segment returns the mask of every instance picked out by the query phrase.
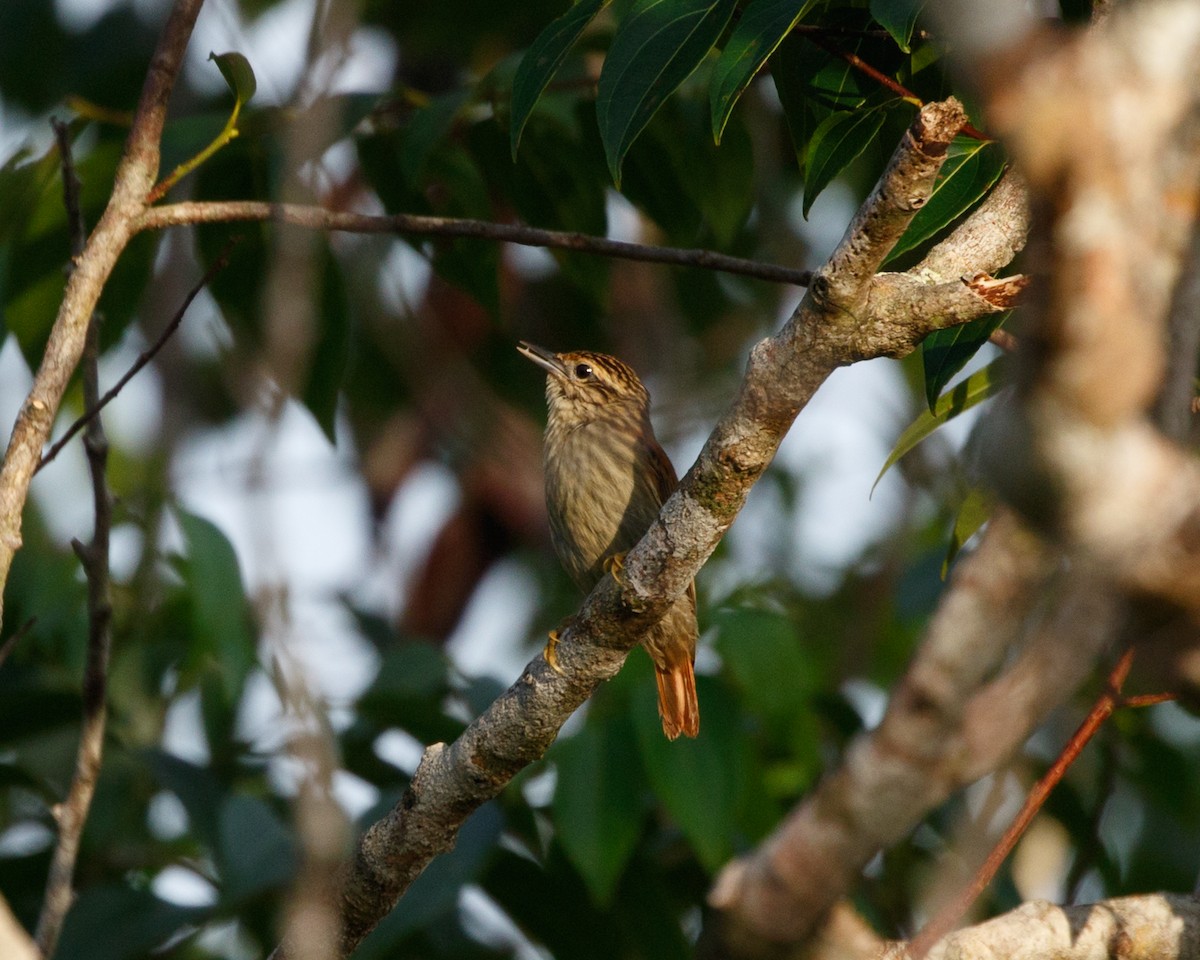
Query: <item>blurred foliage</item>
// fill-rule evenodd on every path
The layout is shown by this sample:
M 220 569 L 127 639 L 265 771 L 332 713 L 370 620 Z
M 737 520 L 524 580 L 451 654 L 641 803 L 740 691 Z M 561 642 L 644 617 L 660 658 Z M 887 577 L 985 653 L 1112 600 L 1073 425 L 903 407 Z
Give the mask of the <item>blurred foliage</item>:
M 527 651 L 577 600 L 548 552 L 538 473 L 541 381 L 511 349 L 515 338 L 617 351 L 650 377 L 675 437 L 703 430 L 730 393 L 744 350 L 796 296 L 761 282 L 555 251 L 533 262 L 486 240 L 303 235 L 274 225 L 234 224 L 137 239 L 123 255 L 101 302 L 105 350 L 152 337 L 231 236 L 242 240 L 209 291 L 225 330 L 208 353 L 171 344 L 159 359 L 165 412 L 153 449 L 113 451 L 117 519 L 137 544 L 115 587 L 108 750 L 77 873 L 78 894 L 57 955 L 72 958 L 265 956 L 299 855 L 277 745 L 246 738 L 243 722 L 253 684 L 281 682 L 261 643 L 266 601 L 249 592 L 227 532 L 179 504 L 170 487 L 174 452 L 191 436 L 230 425 L 262 400 L 264 376 L 306 408 L 329 440 L 350 451 L 378 521 L 420 465 L 436 464 L 453 475 L 459 500 L 406 587 L 407 605 L 394 621 L 346 597 L 347 622 L 379 660 L 373 681 L 340 712 L 335 734 L 343 768 L 378 796 L 359 827 L 395 803 L 412 772 L 383 747 L 389 737 L 449 741 L 500 689 L 495 679 L 465 675 L 444 646 L 486 573 L 503 559 L 523 565 L 537 589 Z M 915 105 L 850 67 L 839 53 L 854 53 L 926 101 L 950 91 L 938 47 L 920 32 L 919 4 L 901 0 L 679 0 L 421 4 L 369 1 L 347 7 L 398 52 L 387 91 L 329 91 L 312 65 L 299 89 L 250 99 L 254 63 L 222 59 L 241 108 L 238 136 L 170 192 L 173 199 L 267 199 L 528 224 L 603 236 L 636 215 L 645 238 L 795 265 L 807 257 L 802 217 L 835 179 L 861 199 L 883 168 Z M 705 891 L 722 862 L 760 841 L 873 717 L 903 668 L 942 587 L 941 563 L 985 521 L 987 498 L 966 492 L 967 470 L 952 463 L 953 483 L 930 482 L 887 537 L 820 591 L 798 569 L 791 532 L 803 498 L 795 475 L 774 467 L 761 486 L 780 514 L 757 548 L 775 562 L 770 579 L 749 583 L 724 547 L 701 577 L 703 735 L 670 745 L 659 732 L 648 660 L 638 652 L 542 760 L 469 821 L 452 853 L 435 861 L 357 956 L 504 957 L 522 937 L 561 958 L 686 958 Z M 35 118 L 30 146 L 8 143 L 0 160 L 0 330 L 36 368 L 62 291 L 67 246 L 58 157 L 42 134 L 44 114 L 69 115 L 89 224 L 100 216 L 158 27 L 143 4 L 121 3 L 81 31 L 59 20 L 53 0 L 0 2 L 0 99 L 6 112 Z M 46 528 L 55 506 L 32 500 L 6 596 L 3 638 L 34 622 L 0 672 L 0 889 L 27 926 L 38 916 L 57 804 L 69 781 L 78 732 L 86 623 L 82 578 L 72 550 Z M 1105 769 L 1081 762 L 1047 810 L 1066 828 L 1092 895 L 1191 885 L 1197 856 L 1196 754 L 1159 731 L 1180 728 L 1171 712 L 1160 726 L 1142 713 L 1111 728 Z M 995 326 L 982 322 L 932 337 L 923 357 L 905 364 L 914 421 L 887 464 L 920 456 L 919 441 L 1003 384 L 995 363 L 952 385 Z M 960 797 L 871 867 L 857 904 L 888 936 L 909 930 L 938 857 L 975 814 Z M 957 142 L 936 192 L 896 251 L 906 267 L 985 195 L 1004 167 L 998 145 Z M 229 119 L 230 98 L 181 83 L 164 139 L 164 173 L 198 153 Z M 226 17 L 260 23 L 284 5 L 276 0 L 216 1 Z M 484 895 L 508 920 L 501 935 L 464 905 L 463 890 Z M 183 758 L 163 746 L 168 723 L 194 728 L 195 751 Z M 398 262 L 430 271 L 428 283 L 400 282 Z M 1010 879 L 991 895 L 998 910 L 1017 897 Z M 175 903 L 171 876 L 199 894 Z M 1104 810 L 1141 811 L 1122 823 Z

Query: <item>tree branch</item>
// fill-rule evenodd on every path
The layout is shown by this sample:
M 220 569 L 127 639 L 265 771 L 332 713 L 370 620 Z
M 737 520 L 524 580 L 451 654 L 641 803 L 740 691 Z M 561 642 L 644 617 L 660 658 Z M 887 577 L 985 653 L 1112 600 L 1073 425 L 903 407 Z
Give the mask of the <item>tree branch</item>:
M 252 201 L 216 201 L 212 202 L 185 202 L 149 208 L 138 219 L 137 230 L 154 229 L 190 224 L 228 222 L 276 222 L 314 229 L 369 234 L 378 233 L 425 237 L 480 238 L 529 246 L 585 252 L 608 257 L 706 269 L 799 286 L 808 286 L 811 272 L 730 256 L 709 250 L 661 247 L 608 239 L 581 233 L 550 230 L 518 224 L 407 214 L 381 216 L 335 211 L 309 205 Z
M 783 329 L 754 348 L 738 397 L 714 430 L 699 457 L 644 538 L 626 557 L 620 584 L 606 577 L 586 600 L 559 644 L 560 677 L 539 659 L 452 744 L 429 746 L 401 802 L 363 837 L 343 892 L 343 952 L 348 954 L 384 916 L 433 857 L 451 848 L 461 823 L 479 806 L 496 795 L 521 768 L 541 756 L 565 721 L 602 681 L 616 674 L 629 651 L 687 587 L 733 521 L 751 487 L 766 468 L 795 417 L 824 379 L 838 366 L 860 359 L 873 342 L 868 321 L 852 322 L 851 307 L 868 301 L 874 265 L 878 265 L 931 191 L 947 147 L 962 123 L 962 107 L 954 100 L 925 106 L 837 251 Z
M 111 501 L 106 478 L 108 443 L 98 415 L 89 420 L 84 441 L 93 490 L 94 532 L 90 546 L 73 543 L 86 574 L 89 632 L 83 684 L 83 719 L 73 778 L 64 802 L 58 808 L 59 835 L 51 861 L 36 937 L 38 948 L 46 958 L 54 954 L 65 917 L 73 901 L 73 878 L 80 842 L 101 769 L 106 721 L 106 698 L 112 617 L 109 548 L 111 524 Z M 73 261 L 83 253 L 86 231 L 79 202 L 79 185 L 72 159 L 69 135 L 66 126 L 55 121 L 54 127 L 61 156 L 65 203 L 70 229 Z M 99 314 L 93 314 L 88 325 L 84 355 L 83 388 L 85 407 L 94 408 L 99 404 L 98 371 L 100 351 Z
M 168 101 L 202 0 L 177 0 L 166 22 L 145 81 L 124 154 L 116 172 L 113 191 L 105 211 L 71 273 L 43 357 L 31 389 L 19 413 L 0 470 L 0 623 L 3 614 L 2 597 L 14 555 L 21 545 L 21 519 L 30 484 L 64 392 L 82 354 L 87 327 L 100 294 L 118 258 L 135 231 L 135 222 L 144 207 L 144 200 L 158 173 L 160 140 Z
M 987 98 L 994 128 L 1006 138 L 1033 197 L 1035 258 L 1047 279 L 1024 321 L 1037 336 L 1021 337 L 1022 405 L 990 417 L 985 463 L 1002 496 L 1039 526 L 1128 588 L 1166 599 L 1196 613 L 1200 605 L 1200 463 L 1149 424 L 1147 414 L 1162 382 L 1168 314 L 1179 283 L 1195 235 L 1200 177 L 1200 8 L 1178 0 L 1121 7 L 1096 28 L 1047 43 L 1012 3 L 974 5 L 963 26 L 947 15 L 946 24 L 966 52 L 962 61 Z M 985 38 L 974 32 L 979 20 L 996 16 L 1011 31 Z M 1127 104 L 1120 123 L 1111 123 L 1113 104 Z
M 1132 665 L 1134 648 L 1128 647 L 1110 674 L 1108 685 L 1054 762 L 1029 793 L 1021 809 L 971 881 L 955 898 L 936 913 L 909 943 L 908 951 L 913 960 L 923 960 L 935 944 L 951 932 L 990 883 L 998 870 L 1068 769 L 1116 708 L 1124 704 L 1120 693 Z
M 1194 895 L 1150 894 L 1106 900 L 1086 905 L 1059 907 L 1044 901 L 1033 901 L 995 919 L 951 934 L 932 948 L 927 960 L 993 960 L 998 957 L 1065 960 L 1191 960 L 1200 954 L 1200 901 Z M 901 943 L 883 955 L 886 960 L 899 960 L 907 956 Z
M 828 909 L 856 883 L 863 867 L 880 850 L 897 841 L 952 792 L 981 775 L 970 748 L 981 733 L 970 706 L 1011 652 L 1020 647 L 1026 628 L 1037 614 L 1038 598 L 1055 570 L 1054 558 L 1009 515 L 994 518 L 976 551 L 960 561 L 905 677 L 894 694 L 880 726 L 852 743 L 840 768 L 825 779 L 754 852 L 727 865 L 718 876 L 708 900 L 721 913 L 704 936 L 707 956 L 769 957 L 784 955 L 816 930 Z M 1056 673 L 1033 676 L 1035 709 L 1027 716 L 1006 719 L 1006 751 L 992 760 L 1003 759 L 1073 687 Z M 1074 658 L 1088 665 L 1092 658 L 1075 647 Z

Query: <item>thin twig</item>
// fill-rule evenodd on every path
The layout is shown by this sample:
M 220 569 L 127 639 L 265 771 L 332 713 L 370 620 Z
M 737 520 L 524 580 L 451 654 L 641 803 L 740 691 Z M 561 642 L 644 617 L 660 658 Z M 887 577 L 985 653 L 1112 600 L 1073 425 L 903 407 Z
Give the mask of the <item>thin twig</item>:
M 517 224 L 406 214 L 379 216 L 334 211 L 315 206 L 247 201 L 222 201 L 218 202 L 184 202 L 149 208 L 137 220 L 137 230 L 156 229 L 179 225 L 217 222 L 270 221 L 317 229 L 358 233 L 383 233 L 416 236 L 490 239 L 522 245 L 586 252 L 607 257 L 701 268 L 806 287 L 811 279 L 811 272 L 730 256 L 710 250 L 651 246 L 572 232 L 549 230 Z
M 1120 693 L 1133 661 L 1134 649 L 1129 647 L 1110 673 L 1106 688 L 1044 776 L 1033 786 L 1021 810 L 972 879 L 957 897 L 936 914 L 909 942 L 907 952 L 911 960 L 921 960 L 937 942 L 952 931 L 973 903 L 987 887 L 1046 800 L 1084 748 L 1116 708 L 1131 702 L 1121 698 Z
M 89 629 L 83 688 L 83 720 L 73 779 L 58 813 L 59 833 L 47 880 L 44 899 L 35 937 L 42 956 L 53 956 L 64 921 L 73 900 L 73 877 L 82 834 L 101 769 L 106 721 L 107 674 L 111 647 L 111 621 L 112 617 L 109 548 L 111 524 L 111 501 L 106 479 L 108 444 L 100 419 L 94 416 L 88 424 L 84 442 L 92 481 L 95 520 L 92 542 L 88 547 L 72 541 L 86 574 Z M 73 165 L 68 127 L 55 119 L 53 125 L 60 149 L 65 199 L 71 236 L 72 262 L 84 251 L 87 231 L 79 204 L 79 182 Z M 83 385 L 85 405 L 92 408 L 98 404 L 99 314 L 93 313 L 87 330 L 83 361 Z
M 37 621 L 37 617 L 31 617 L 14 632 L 0 648 L 0 666 L 3 666 L 9 656 L 18 643 L 28 634 Z
M 886 89 L 919 108 L 925 106 L 924 101 L 913 92 L 865 61 L 855 54 L 842 50 L 825 40 L 819 33 L 813 32 L 808 35 L 811 42 L 828 52 L 839 57 Z M 967 137 L 981 141 L 988 142 L 994 139 L 976 128 L 968 122 L 964 122 L 960 132 Z
M 85 411 L 51 447 L 42 457 L 36 469 L 35 474 L 56 457 L 61 450 L 81 429 L 89 424 L 120 392 L 129 381 L 154 358 L 178 328 L 194 299 L 227 265 L 233 249 L 241 237 L 231 239 L 202 277 L 189 291 L 180 307 L 154 343 L 140 354 L 125 374 L 93 405 L 88 405 Z

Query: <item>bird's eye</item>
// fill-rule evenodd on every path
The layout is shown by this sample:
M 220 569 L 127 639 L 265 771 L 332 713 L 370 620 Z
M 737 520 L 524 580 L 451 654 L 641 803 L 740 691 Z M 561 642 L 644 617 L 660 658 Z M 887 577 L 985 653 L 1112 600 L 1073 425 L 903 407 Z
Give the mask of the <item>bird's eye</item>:
M 580 363 L 575 366 L 574 371 L 575 377 L 580 380 L 584 380 L 591 379 L 593 375 L 593 369 L 588 363 Z

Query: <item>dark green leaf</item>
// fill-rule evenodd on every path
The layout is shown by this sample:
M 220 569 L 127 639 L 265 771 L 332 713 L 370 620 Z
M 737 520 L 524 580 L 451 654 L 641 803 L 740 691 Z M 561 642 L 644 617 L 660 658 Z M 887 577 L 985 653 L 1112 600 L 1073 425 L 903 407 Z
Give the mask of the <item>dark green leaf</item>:
M 893 38 L 904 53 L 910 52 L 910 42 L 917 19 L 925 3 L 925 0 L 870 0 L 870 12 L 873 17 Z
M 317 320 L 319 328 L 302 397 L 304 404 L 314 417 L 331 444 L 336 444 L 335 425 L 338 401 L 348 367 L 352 337 L 349 302 L 340 266 L 327 247 L 323 246 Z
M 295 843 L 287 828 L 267 804 L 257 798 L 241 795 L 229 795 L 221 804 L 218 815 L 218 861 L 222 885 L 222 900 L 227 906 L 241 903 L 259 893 L 280 887 L 287 883 L 295 869 L 296 857 Z
M 207 908 L 184 907 L 161 900 L 148 891 L 119 887 L 105 887 L 82 892 L 68 913 L 55 956 L 75 960 L 139 960 L 153 954 L 160 945 L 202 921 L 211 911 Z
M 888 257 L 889 261 L 931 238 L 978 202 L 1002 174 L 1005 166 L 1004 155 L 998 144 L 958 137 L 951 145 L 944 164 L 928 201 L 916 214 L 906 231 Z
M 927 403 L 932 411 L 943 389 L 988 340 L 992 332 L 1007 319 L 1009 312 L 988 315 L 960 325 L 935 331 L 922 342 L 922 355 Z
M 232 545 L 219 528 L 206 519 L 180 510 L 177 514 L 189 549 L 185 567 L 192 600 L 192 623 L 196 646 L 214 660 L 229 702 L 237 703 L 246 676 L 255 661 L 255 645 L 236 555 Z
M 724 48 L 714 70 L 710 86 L 710 99 L 713 138 L 718 143 L 734 106 L 753 78 L 795 25 L 814 4 L 816 0 L 750 0 Z
M 482 882 L 487 892 L 522 930 L 528 931 L 552 957 L 576 960 L 612 960 L 625 956 L 656 956 L 633 951 L 623 952 L 619 912 L 600 912 L 592 906 L 589 891 L 569 862 L 555 845 L 542 863 L 502 846 L 495 852 Z
M 654 792 L 688 839 L 702 864 L 709 870 L 715 870 L 726 861 L 732 852 L 743 760 L 743 741 L 739 730 L 741 722 L 734 705 L 719 683 L 701 675 L 697 681 L 701 715 L 700 736 L 695 739 L 680 738 L 672 743 L 665 738 L 659 717 L 652 704 L 654 700 L 653 683 L 642 683 L 643 696 L 633 698 L 632 711 L 643 765 Z
M 892 466 L 924 439 L 948 421 L 993 395 L 1003 386 L 1000 358 L 967 378 L 939 398 L 932 411 L 924 411 L 902 433 L 876 479 L 875 485 Z
M 510 131 L 511 153 L 515 161 L 525 126 L 539 98 L 560 67 L 568 52 L 583 31 L 592 20 L 612 0 L 578 0 L 567 12 L 550 23 L 534 41 L 520 63 L 512 88 Z
M 600 131 L 611 175 L 620 187 L 622 162 L 631 144 L 665 100 L 699 65 L 725 28 L 735 7 L 735 0 L 640 0 L 622 22 L 604 63 L 598 85 L 596 106 Z
M 230 89 L 234 94 L 239 107 L 249 102 L 255 94 L 257 86 L 254 72 L 249 62 L 245 56 L 235 51 L 222 54 L 210 53 L 209 59 L 215 62 Z
M 415 188 L 419 186 L 421 178 L 425 172 L 431 154 L 451 130 L 461 108 L 470 100 L 471 92 L 468 88 L 439 96 L 414 114 L 407 125 L 399 155 L 401 170 L 409 184 Z
M 954 559 L 965 544 L 991 516 L 994 505 L 994 498 L 986 492 L 977 488 L 971 490 L 964 499 L 958 510 L 946 555 L 942 567 L 942 578 L 945 578 Z
M 812 204 L 829 183 L 848 165 L 864 151 L 883 125 L 886 115 L 881 109 L 873 108 L 851 112 L 835 112 L 819 124 L 809 141 L 805 162 L 805 178 L 802 214 L 807 217 Z
M 739 608 L 719 611 L 716 618 L 717 633 L 716 646 L 749 706 L 769 718 L 777 720 L 795 715 L 801 697 L 812 688 L 813 678 L 806 665 L 795 624 L 780 615 L 754 609 Z
M 144 754 L 147 765 L 161 786 L 175 794 L 187 813 L 192 831 L 205 843 L 215 849 L 218 844 L 218 812 L 222 796 L 220 783 L 209 768 L 196 765 L 163 750 L 149 749 Z
M 553 805 L 558 838 L 568 858 L 583 877 L 598 905 L 610 904 L 622 873 L 636 845 L 641 830 L 643 779 L 638 763 L 635 734 L 626 714 L 599 718 L 593 717 L 576 736 L 559 742 L 552 756 L 559 771 Z

